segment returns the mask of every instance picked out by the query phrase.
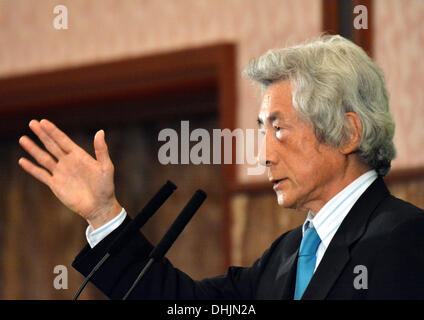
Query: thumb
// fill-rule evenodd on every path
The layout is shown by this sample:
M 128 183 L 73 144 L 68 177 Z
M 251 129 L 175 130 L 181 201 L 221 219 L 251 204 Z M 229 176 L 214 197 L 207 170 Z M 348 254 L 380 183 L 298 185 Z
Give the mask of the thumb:
M 107 145 L 105 141 L 105 135 L 104 130 L 100 130 L 95 134 L 94 141 L 94 146 L 96 157 L 97 160 L 103 165 L 108 163 L 111 161 L 109 156 L 108 149 Z

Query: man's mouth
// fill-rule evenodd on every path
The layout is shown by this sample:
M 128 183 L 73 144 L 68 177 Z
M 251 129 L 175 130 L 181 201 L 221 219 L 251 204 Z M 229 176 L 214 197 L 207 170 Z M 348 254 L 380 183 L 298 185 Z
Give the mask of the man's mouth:
M 272 180 L 273 185 L 273 189 L 276 190 L 280 188 L 282 183 L 286 180 L 288 179 L 286 178 L 281 178 L 283 179 L 278 179 Z

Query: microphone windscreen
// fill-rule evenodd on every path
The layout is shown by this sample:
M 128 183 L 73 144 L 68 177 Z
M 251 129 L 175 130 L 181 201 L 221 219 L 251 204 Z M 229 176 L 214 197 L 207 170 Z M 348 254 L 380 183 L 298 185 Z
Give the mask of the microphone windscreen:
M 206 198 L 207 196 L 205 192 L 201 190 L 197 190 L 190 200 L 183 209 L 177 218 L 171 226 L 165 235 L 159 243 L 151 253 L 149 257 L 154 259 L 156 261 L 162 258 L 166 253 L 183 230 L 198 209 Z
M 177 187 L 171 181 L 167 181 L 148 203 L 145 206 L 140 212 L 121 232 L 110 246 L 107 252 L 112 254 L 119 250 L 123 243 L 127 241 L 129 236 L 131 236 L 133 232 L 141 228 L 153 215 L 171 195 Z

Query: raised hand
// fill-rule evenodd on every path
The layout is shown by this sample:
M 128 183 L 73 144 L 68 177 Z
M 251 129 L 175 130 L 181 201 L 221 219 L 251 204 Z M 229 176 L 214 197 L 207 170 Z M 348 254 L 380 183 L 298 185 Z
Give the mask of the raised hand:
M 48 120 L 32 120 L 29 124 L 30 129 L 35 133 L 50 153 L 43 150 L 28 137 L 24 136 L 20 138 L 19 143 L 41 166 L 37 166 L 26 158 L 20 158 L 19 163 L 22 168 L 38 180 L 47 185 L 61 202 L 70 209 L 85 218 L 90 224 L 95 229 L 109 221 L 119 214 L 122 209 L 115 196 L 113 176 L 114 168 L 108 152 L 103 130 L 98 131 L 94 138 L 95 159 L 76 144 L 64 133 Z

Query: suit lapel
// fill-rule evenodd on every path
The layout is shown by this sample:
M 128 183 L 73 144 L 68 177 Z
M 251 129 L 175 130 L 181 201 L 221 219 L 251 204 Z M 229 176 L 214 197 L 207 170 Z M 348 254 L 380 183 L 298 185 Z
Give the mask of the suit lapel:
M 313 276 L 301 300 L 320 300 L 325 299 L 332 286 L 342 272 L 346 264 L 350 260 L 349 250 L 347 246 L 343 244 L 331 246 L 329 246 L 323 258 Z
M 282 279 L 279 281 L 281 284 L 281 292 L 280 292 L 274 296 L 279 297 L 284 300 L 289 300 L 293 299 L 294 288 L 296 276 L 297 265 L 297 261 L 298 253 L 299 249 L 298 249 L 290 256 L 289 256 L 285 263 L 279 268 L 277 276 L 278 279 Z
M 263 275 L 263 281 L 261 281 L 260 296 L 259 294 L 260 299 L 285 299 L 289 300 L 293 298 L 293 289 L 295 284 L 297 259 L 299 249 L 302 236 L 302 231 L 301 226 L 289 232 L 290 233 L 285 240 L 280 242 L 279 247 L 275 248 L 276 253 L 267 264 L 266 272 Z
M 325 253 L 304 294 L 302 299 L 325 299 L 334 284 L 342 272 L 346 264 L 350 258 L 350 247 L 354 242 L 360 238 L 365 231 L 369 217 L 379 203 L 390 194 L 382 178 L 378 177 L 361 196 L 352 208 L 340 226 Z

